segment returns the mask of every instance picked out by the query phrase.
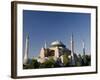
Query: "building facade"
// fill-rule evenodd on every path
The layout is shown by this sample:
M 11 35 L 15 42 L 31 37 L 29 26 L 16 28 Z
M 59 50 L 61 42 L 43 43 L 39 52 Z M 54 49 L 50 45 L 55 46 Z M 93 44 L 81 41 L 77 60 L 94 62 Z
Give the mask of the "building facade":
M 69 54 L 69 56 L 71 51 L 67 49 L 65 45 L 60 41 L 57 40 L 57 41 L 52 42 L 49 47 L 48 47 L 43 48 L 42 46 L 39 56 L 39 60 L 37 60 L 41 63 L 45 62 L 48 58 L 49 57 L 53 56 L 51 57 L 53 57 L 55 61 L 60 58 L 63 59 L 60 57 L 65 54 Z M 62 61 L 63 61 L 64 60 L 62 60 Z

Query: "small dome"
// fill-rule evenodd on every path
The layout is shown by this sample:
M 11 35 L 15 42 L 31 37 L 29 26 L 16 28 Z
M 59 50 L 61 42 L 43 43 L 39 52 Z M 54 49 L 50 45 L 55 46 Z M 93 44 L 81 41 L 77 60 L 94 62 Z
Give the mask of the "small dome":
M 51 45 L 52 46 L 61 46 L 65 47 L 65 46 L 62 42 L 57 40 L 57 41 L 52 42 Z

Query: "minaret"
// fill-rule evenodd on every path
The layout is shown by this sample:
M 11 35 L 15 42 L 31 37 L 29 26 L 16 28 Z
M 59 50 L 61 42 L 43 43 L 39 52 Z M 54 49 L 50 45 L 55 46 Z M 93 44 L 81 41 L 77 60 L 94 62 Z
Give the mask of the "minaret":
M 47 44 L 45 40 L 45 46 L 44 44 L 46 50 L 47 47 Z
M 71 64 L 74 65 L 75 65 L 74 52 L 74 44 L 73 37 L 73 33 L 71 36 Z
M 84 41 L 82 41 L 83 49 L 83 55 L 85 55 L 85 45 Z
M 83 51 L 83 58 L 84 64 L 86 64 L 86 60 L 85 53 L 85 45 L 84 41 L 82 41 Z
M 25 45 L 24 58 L 24 64 L 25 66 L 28 62 L 28 58 L 29 50 L 29 36 L 27 34 L 26 39 Z

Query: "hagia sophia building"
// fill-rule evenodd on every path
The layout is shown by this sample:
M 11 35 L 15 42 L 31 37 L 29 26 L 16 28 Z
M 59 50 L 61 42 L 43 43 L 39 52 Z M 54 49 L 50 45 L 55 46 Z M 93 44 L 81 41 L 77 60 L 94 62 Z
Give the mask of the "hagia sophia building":
M 71 57 L 71 62 L 74 66 L 75 62 L 75 58 L 74 45 L 73 35 L 71 35 L 71 38 L 70 43 L 71 49 L 66 48 L 66 47 L 62 42 L 57 40 L 53 42 L 50 42 L 52 43 L 48 46 L 50 47 L 48 47 L 46 42 L 45 41 L 44 47 L 42 47 L 39 54 L 39 58 L 37 60 L 38 62 L 43 63 L 50 58 L 47 57 L 53 56 L 53 57 L 56 62 L 57 59 L 61 59 L 61 60 L 63 64 L 63 59 L 62 55 L 67 54 L 70 59 Z M 27 36 L 26 39 L 25 47 L 25 51 L 23 61 L 24 66 L 26 64 L 27 64 L 29 57 L 28 58 L 29 54 L 29 36 Z M 85 56 L 85 49 L 84 42 L 82 42 L 83 46 L 83 52 Z
M 51 43 L 49 48 L 48 49 L 45 42 L 45 48 L 42 47 L 40 52 L 38 61 L 42 63 L 45 62 L 46 58 L 47 60 L 49 56 L 53 56 L 55 61 L 56 60 L 59 58 L 61 58 L 62 55 L 67 52 L 67 55 L 69 53 L 70 55 L 70 50 L 68 50 L 64 44 L 60 41 L 57 40 Z

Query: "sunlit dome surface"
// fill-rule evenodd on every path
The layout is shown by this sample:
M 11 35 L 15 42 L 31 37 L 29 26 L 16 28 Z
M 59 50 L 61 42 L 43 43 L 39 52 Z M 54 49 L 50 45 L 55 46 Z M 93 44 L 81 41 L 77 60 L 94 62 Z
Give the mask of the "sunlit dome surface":
M 65 45 L 60 41 L 57 40 L 53 42 L 52 41 L 51 46 L 61 46 L 65 47 Z

